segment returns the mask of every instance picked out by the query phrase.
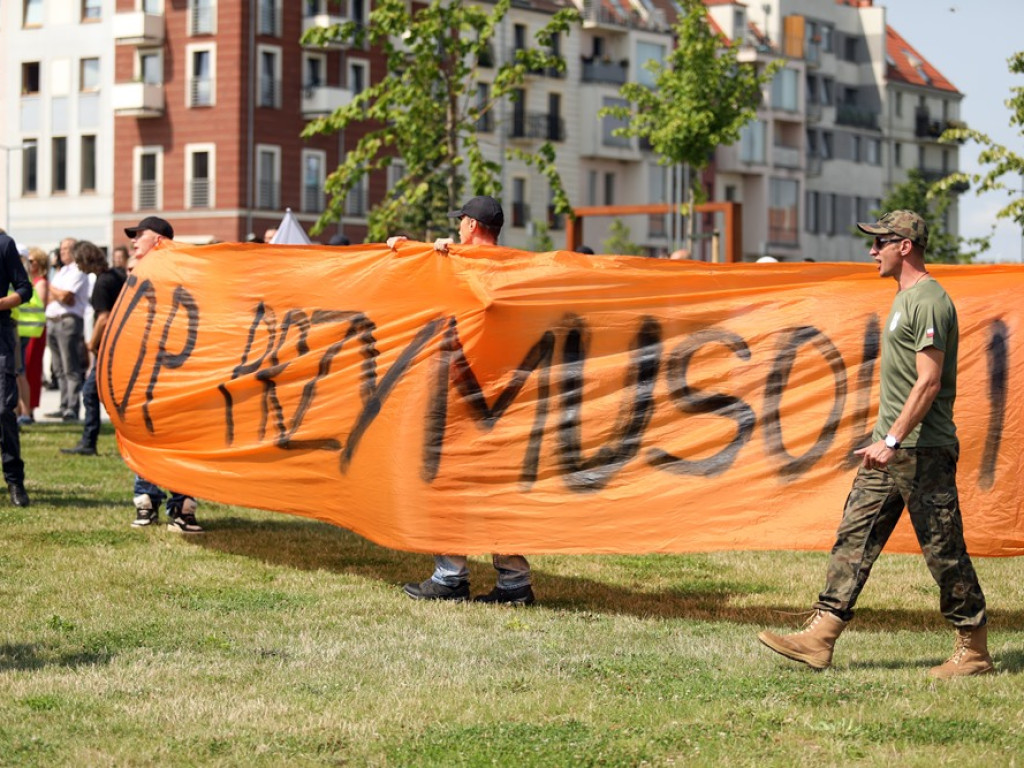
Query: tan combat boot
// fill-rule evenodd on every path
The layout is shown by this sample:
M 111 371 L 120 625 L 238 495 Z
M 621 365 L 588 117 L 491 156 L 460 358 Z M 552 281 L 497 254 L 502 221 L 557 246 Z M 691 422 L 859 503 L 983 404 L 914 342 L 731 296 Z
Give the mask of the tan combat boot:
M 957 628 L 953 654 L 945 663 L 930 670 L 930 676 L 941 679 L 987 674 L 995 671 L 993 663 L 987 648 L 987 625 L 975 628 Z
M 819 609 L 808 619 L 801 631 L 788 635 L 780 635 L 767 631 L 760 632 L 758 640 L 774 651 L 788 658 L 802 662 L 817 670 L 823 670 L 830 666 L 835 642 L 848 624 L 831 612 Z

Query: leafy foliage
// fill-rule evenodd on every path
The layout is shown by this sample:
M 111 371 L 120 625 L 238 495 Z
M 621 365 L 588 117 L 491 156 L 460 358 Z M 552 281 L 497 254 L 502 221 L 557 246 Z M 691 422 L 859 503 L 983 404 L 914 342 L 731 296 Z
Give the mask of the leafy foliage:
M 971 139 L 982 147 L 978 157 L 979 164 L 988 167 L 987 172 L 974 174 L 955 173 L 936 183 L 933 187 L 933 194 L 937 195 L 948 191 L 958 185 L 969 183 L 978 195 L 999 190 L 1005 191 L 1008 201 L 996 214 L 997 218 L 1011 220 L 1024 228 L 1024 196 L 1019 193 L 1019 181 L 1024 172 L 1024 156 L 995 142 L 991 137 L 975 129 L 958 127 L 946 130 L 939 139 L 946 143 L 963 142 Z M 1016 86 L 1011 89 L 1011 97 L 1004 102 L 1010 111 L 1010 124 L 1018 126 L 1018 133 L 1024 136 L 1024 87 Z M 1009 72 L 1024 75 L 1024 51 L 1019 51 L 1008 59 Z M 1012 188 L 1003 180 L 1007 177 L 1012 180 Z
M 517 50 L 515 59 L 487 69 L 488 88 L 481 89 L 480 67 L 493 59 L 493 43 L 501 23 L 509 11 L 511 0 L 498 0 L 493 6 L 435 0 L 425 7 L 411 7 L 403 0 L 382 0 L 374 4 L 366 25 L 351 21 L 323 29 L 311 29 L 302 37 L 305 45 L 344 43 L 354 47 L 377 46 L 386 56 L 388 76 L 379 79 L 331 115 L 311 121 L 303 131 L 303 137 L 334 134 L 355 125 L 368 129 L 325 183 L 331 201 L 312 230 L 318 232 L 341 217 L 347 195 L 369 174 L 400 161 L 403 173 L 385 199 L 369 213 L 369 238 L 378 241 L 399 229 L 428 240 L 432 233 L 449 229 L 445 213 L 461 204 L 467 182 L 473 194 L 500 195 L 499 164 L 485 157 L 477 133 L 478 121 L 490 119 L 502 99 L 513 98 L 529 72 L 545 69 L 564 70 L 564 61 L 550 51 L 553 35 L 564 32 L 580 17 L 575 10 L 560 10 L 536 36 L 538 46 Z M 557 212 L 567 212 L 571 209 L 555 168 L 555 151 L 548 142 L 530 160 L 552 185 Z
M 609 237 L 603 241 L 603 252 L 610 254 L 627 255 L 644 255 L 644 249 L 639 245 L 631 241 L 631 230 L 619 219 L 614 219 L 609 226 Z

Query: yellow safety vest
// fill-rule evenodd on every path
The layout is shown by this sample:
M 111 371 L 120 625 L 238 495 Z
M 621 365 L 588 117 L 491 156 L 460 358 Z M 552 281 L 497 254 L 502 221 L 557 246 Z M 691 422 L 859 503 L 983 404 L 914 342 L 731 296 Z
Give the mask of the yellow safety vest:
M 41 337 L 46 327 L 45 310 L 40 294 L 33 287 L 33 294 L 28 302 L 23 303 L 11 310 L 11 318 L 17 322 L 19 336 L 25 338 L 36 338 Z

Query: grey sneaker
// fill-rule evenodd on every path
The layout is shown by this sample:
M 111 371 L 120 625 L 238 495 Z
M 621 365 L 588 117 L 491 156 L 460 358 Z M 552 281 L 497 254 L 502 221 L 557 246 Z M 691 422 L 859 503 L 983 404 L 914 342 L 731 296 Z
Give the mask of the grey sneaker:
M 158 519 L 158 509 L 152 503 L 151 497 L 147 494 L 142 494 L 133 498 L 137 514 L 135 520 L 130 524 L 134 527 L 143 527 L 155 523 Z
M 465 582 L 455 587 L 451 587 L 440 584 L 430 578 L 420 583 L 408 583 L 404 585 L 403 590 L 410 598 L 417 600 L 433 600 L 468 601 L 470 596 L 469 583 Z

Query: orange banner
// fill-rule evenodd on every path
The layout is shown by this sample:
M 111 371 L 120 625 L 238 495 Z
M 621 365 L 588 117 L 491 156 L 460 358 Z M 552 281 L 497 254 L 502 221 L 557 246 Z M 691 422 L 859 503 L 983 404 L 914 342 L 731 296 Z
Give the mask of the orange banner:
M 131 276 L 112 315 L 99 360 L 99 389 L 128 465 L 153 482 L 202 498 L 310 517 L 348 528 L 384 546 L 423 552 L 611 553 L 682 552 L 734 549 L 829 549 L 857 463 L 851 455 L 871 431 L 876 416 L 880 333 L 897 286 L 869 264 L 710 264 L 454 246 L 446 257 L 424 244 L 407 242 L 394 254 L 382 246 L 168 245 L 150 254 Z M 1024 314 L 1014 299 L 1024 290 L 1024 267 L 993 265 L 930 267 L 959 307 L 961 337 L 956 417 L 962 448 L 958 479 L 969 548 L 974 555 L 1024 555 L 1022 411 L 1008 401 L 1008 391 L 1024 387 L 1024 367 L 1015 346 Z M 887 550 L 919 551 L 910 526 L 903 520 Z

